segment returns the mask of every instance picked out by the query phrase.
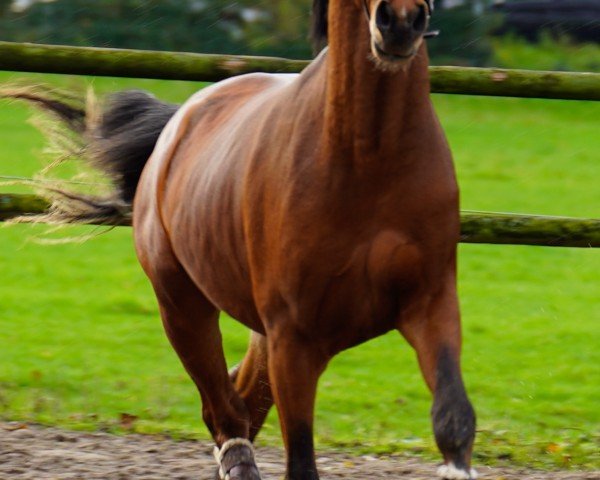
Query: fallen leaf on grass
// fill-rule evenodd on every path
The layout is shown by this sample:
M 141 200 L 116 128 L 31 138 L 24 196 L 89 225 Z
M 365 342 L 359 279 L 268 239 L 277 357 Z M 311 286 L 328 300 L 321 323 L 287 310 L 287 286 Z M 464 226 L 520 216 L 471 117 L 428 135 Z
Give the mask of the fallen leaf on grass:
M 25 424 L 13 424 L 9 425 L 3 426 L 4 430 L 10 431 L 14 431 L 26 429 L 29 427 Z
M 546 451 L 549 453 L 554 453 L 558 452 L 562 450 L 562 448 L 559 444 L 555 443 L 551 443 L 546 446 Z
M 129 430 L 129 431 L 133 429 L 135 423 L 139 418 L 138 416 L 126 413 L 121 413 L 120 416 L 120 422 L 119 422 L 122 429 Z

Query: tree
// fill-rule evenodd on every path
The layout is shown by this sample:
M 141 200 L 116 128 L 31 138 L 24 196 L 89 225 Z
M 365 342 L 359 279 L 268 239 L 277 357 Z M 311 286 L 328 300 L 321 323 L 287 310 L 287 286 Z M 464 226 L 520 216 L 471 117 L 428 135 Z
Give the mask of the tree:
M 85 0 L 58 0 L 47 3 L 35 3 L 21 13 L 13 13 L 0 20 L 0 35 L 5 40 L 78 45 L 86 45 L 112 47 L 209 52 L 229 52 L 242 49 L 242 45 L 232 37 L 228 23 L 220 18 L 222 7 L 217 0 L 203 1 L 201 9 L 196 1 L 161 0 Z
M 12 4 L 12 0 L 0 0 L 0 18 L 5 16 L 5 15 L 9 9 Z
M 310 58 L 312 49 L 308 41 L 308 33 L 312 0 L 240 0 L 228 2 L 221 0 L 93 0 L 56 0 L 49 2 L 34 2 L 22 12 L 10 11 L 10 0 L 0 0 L 0 39 L 25 42 L 162 50 L 190 51 L 197 52 L 270 55 L 294 58 Z M 488 40 L 490 28 L 488 17 L 475 15 L 471 3 L 482 0 L 468 0 L 460 6 L 450 9 L 437 8 L 432 19 L 432 28 L 439 28 L 442 32 L 439 38 L 428 41 L 433 63 L 456 63 L 472 65 L 484 65 L 491 51 Z
M 433 64 L 457 64 L 473 66 L 480 66 L 485 65 L 491 54 L 490 36 L 497 17 L 486 14 L 476 15 L 472 2 L 464 2 L 462 5 L 446 9 L 436 9 L 432 16 L 430 29 L 434 30 L 439 29 L 441 33 L 438 37 L 428 41 L 428 49 Z

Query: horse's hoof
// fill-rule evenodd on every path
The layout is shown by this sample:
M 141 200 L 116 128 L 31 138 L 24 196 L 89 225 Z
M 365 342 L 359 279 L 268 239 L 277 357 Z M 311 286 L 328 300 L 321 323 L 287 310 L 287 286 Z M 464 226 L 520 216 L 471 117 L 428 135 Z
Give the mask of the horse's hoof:
M 475 480 L 479 477 L 477 473 L 473 468 L 468 471 L 466 469 L 458 468 L 451 461 L 450 463 L 443 465 L 438 468 L 437 473 L 440 478 L 444 480 Z
M 254 451 L 251 442 L 245 439 L 232 439 L 224 443 L 220 450 L 215 447 L 215 458 L 219 464 L 218 477 L 221 480 L 262 480 L 254 459 Z
M 226 474 L 225 478 L 229 480 L 261 480 L 260 473 L 256 467 L 238 466 L 230 470 L 229 474 Z M 218 468 L 215 473 L 214 480 L 224 480 L 221 476 L 221 470 L 222 469 Z
M 254 465 L 240 465 L 232 468 L 229 473 L 228 480 L 261 480 L 261 477 L 257 467 Z

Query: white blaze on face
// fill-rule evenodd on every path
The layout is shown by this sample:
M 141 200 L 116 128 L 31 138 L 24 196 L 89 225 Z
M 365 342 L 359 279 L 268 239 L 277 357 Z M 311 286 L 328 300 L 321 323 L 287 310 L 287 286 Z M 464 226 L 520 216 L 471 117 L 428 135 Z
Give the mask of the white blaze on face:
M 370 12 L 370 18 L 369 27 L 372 39 L 373 40 L 380 44 L 383 43 L 383 38 L 381 33 L 379 29 L 376 24 L 376 16 L 374 12 Z

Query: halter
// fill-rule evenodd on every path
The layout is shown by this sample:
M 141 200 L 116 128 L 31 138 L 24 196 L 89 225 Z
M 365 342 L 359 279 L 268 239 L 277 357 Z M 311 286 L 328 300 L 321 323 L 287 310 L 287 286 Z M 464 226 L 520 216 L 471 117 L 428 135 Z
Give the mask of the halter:
M 429 21 L 433 12 L 434 8 L 434 0 L 425 0 L 425 4 L 427 8 L 427 20 Z M 424 39 L 434 38 L 438 36 L 440 32 L 439 30 L 435 30 L 426 32 L 422 35 Z M 371 19 L 371 15 L 368 6 L 367 0 L 363 0 L 363 6 L 367 19 L 370 24 Z

